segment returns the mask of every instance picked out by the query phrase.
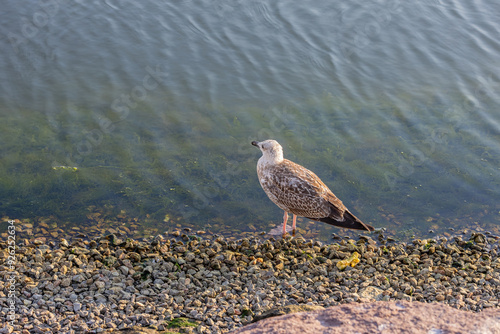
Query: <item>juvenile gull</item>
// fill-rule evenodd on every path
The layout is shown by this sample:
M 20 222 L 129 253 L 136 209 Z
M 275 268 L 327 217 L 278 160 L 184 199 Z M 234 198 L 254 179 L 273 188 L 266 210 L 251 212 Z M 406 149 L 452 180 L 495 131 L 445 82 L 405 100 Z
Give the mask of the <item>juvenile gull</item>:
M 272 201 L 284 211 L 283 234 L 285 234 L 289 211 L 293 216 L 293 232 L 296 228 L 296 217 L 301 216 L 313 220 L 344 228 L 373 231 L 373 227 L 364 223 L 351 213 L 320 179 L 317 175 L 302 166 L 283 158 L 282 146 L 276 140 L 266 140 L 261 142 L 253 141 L 251 144 L 259 148 L 263 153 L 262 157 L 258 160 L 257 171 L 261 186 Z

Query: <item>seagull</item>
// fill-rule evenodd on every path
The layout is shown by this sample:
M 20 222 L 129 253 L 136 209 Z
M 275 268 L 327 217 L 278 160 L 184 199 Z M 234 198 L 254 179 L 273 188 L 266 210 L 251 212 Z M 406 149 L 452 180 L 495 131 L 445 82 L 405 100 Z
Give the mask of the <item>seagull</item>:
M 373 231 L 374 227 L 364 223 L 350 212 L 344 205 L 320 179 L 316 174 L 302 166 L 283 158 L 283 148 L 276 140 L 252 141 L 252 145 L 257 147 L 263 152 L 257 164 L 257 172 L 260 183 L 267 196 L 280 208 L 284 210 L 283 225 L 283 235 L 285 235 L 288 217 L 288 213 L 293 214 L 292 228 L 295 235 L 297 216 L 305 217 L 312 220 L 322 222 L 339 227 L 360 230 Z

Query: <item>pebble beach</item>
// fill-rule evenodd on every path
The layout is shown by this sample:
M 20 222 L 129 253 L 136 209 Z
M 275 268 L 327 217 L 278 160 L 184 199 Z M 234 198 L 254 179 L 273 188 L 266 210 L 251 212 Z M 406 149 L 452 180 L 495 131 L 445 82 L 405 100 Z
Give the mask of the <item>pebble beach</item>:
M 182 332 L 203 333 L 225 333 L 244 325 L 272 308 L 288 305 L 309 305 L 326 307 L 351 302 L 365 303 L 382 300 L 412 300 L 444 303 L 456 308 L 475 312 L 499 306 L 500 280 L 499 239 L 491 234 L 475 232 L 446 238 L 416 239 L 409 242 L 389 242 L 373 234 L 362 235 L 357 240 L 344 238 L 328 244 L 299 237 L 273 238 L 252 237 L 234 240 L 200 231 L 180 230 L 140 239 L 132 239 L 112 234 L 92 239 L 76 238 L 45 242 L 36 239 L 17 241 L 15 271 L 6 264 L 9 257 L 8 241 L 2 238 L 1 246 L 0 333 L 105 333 L 134 326 L 148 327 L 153 330 L 174 332 L 175 321 L 185 321 Z M 9 293 L 11 278 L 15 277 L 15 299 Z M 351 261 L 356 252 L 358 261 Z

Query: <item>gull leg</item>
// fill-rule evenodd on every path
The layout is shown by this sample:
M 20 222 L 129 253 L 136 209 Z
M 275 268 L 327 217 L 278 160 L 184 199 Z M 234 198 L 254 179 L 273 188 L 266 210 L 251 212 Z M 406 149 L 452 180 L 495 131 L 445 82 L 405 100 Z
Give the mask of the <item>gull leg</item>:
M 287 234 L 286 233 L 286 229 L 288 217 L 288 213 L 285 211 L 284 210 L 283 225 L 283 235 Z
M 293 215 L 293 219 L 292 228 L 293 229 L 292 236 L 295 237 L 296 227 L 296 221 L 297 217 L 294 213 Z

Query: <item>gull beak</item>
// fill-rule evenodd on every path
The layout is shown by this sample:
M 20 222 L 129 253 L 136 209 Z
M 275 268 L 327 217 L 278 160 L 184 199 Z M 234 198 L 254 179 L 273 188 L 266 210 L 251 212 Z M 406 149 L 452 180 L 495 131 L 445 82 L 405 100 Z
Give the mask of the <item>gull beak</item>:
M 254 146 L 259 147 L 259 144 L 258 146 L 259 142 L 255 141 L 253 141 L 250 143 Z

